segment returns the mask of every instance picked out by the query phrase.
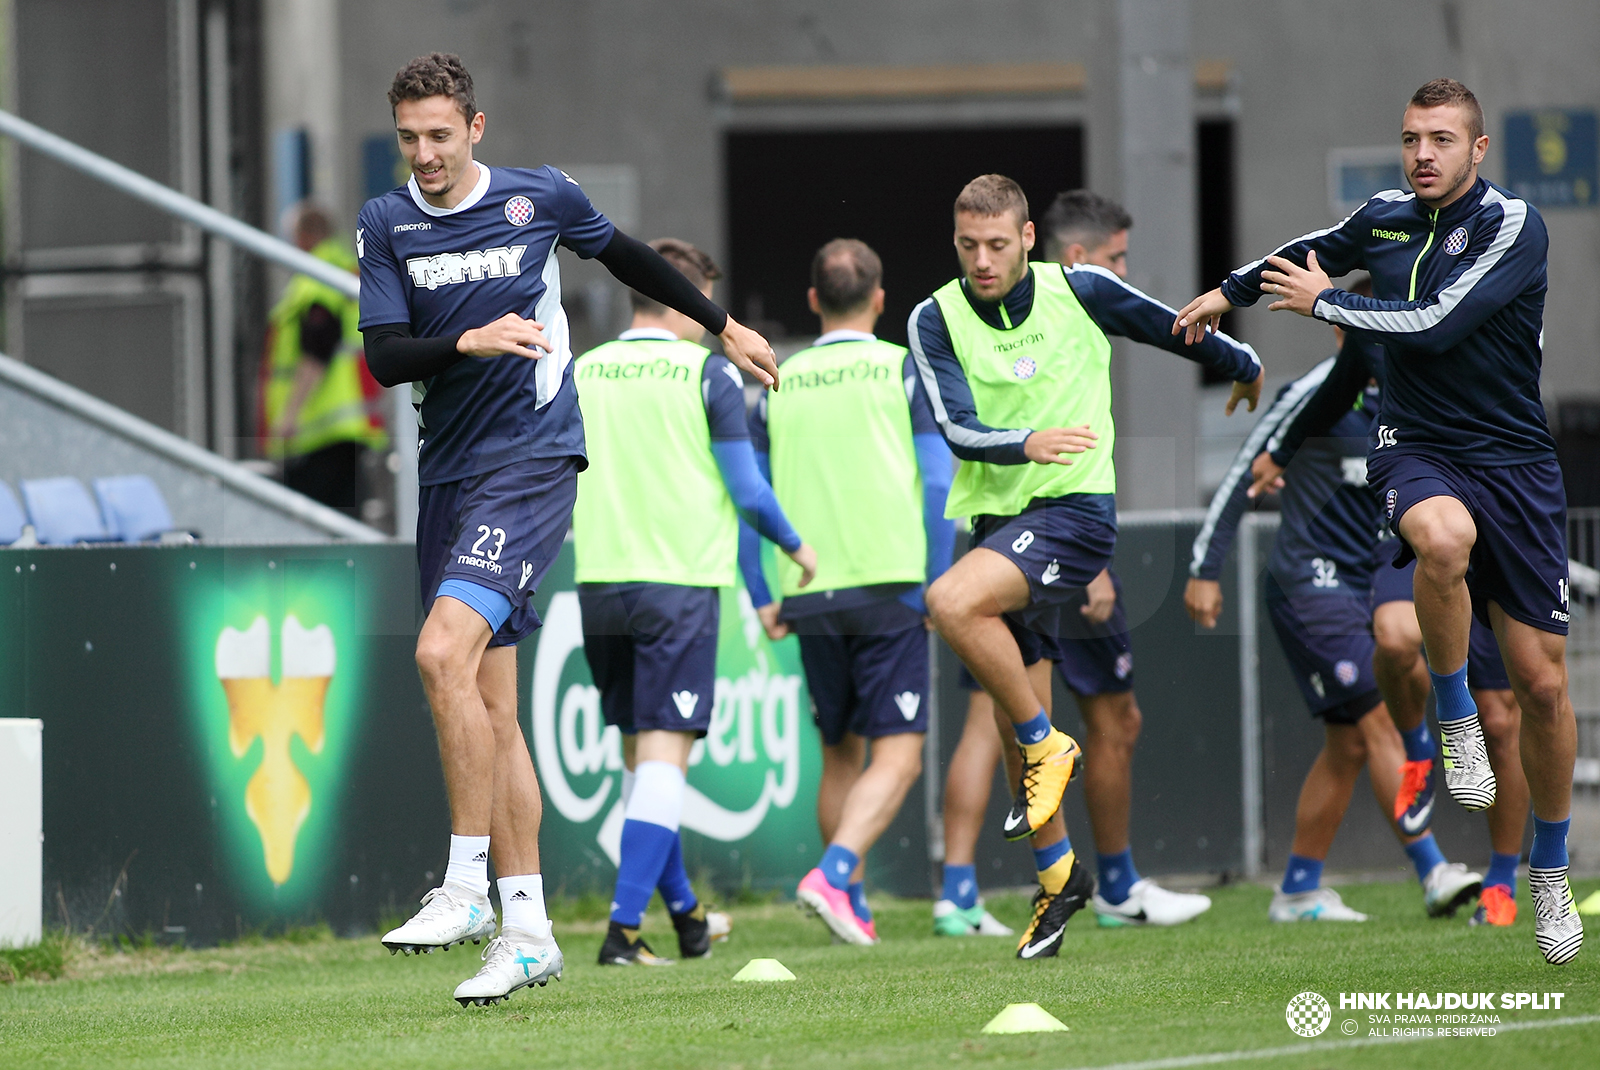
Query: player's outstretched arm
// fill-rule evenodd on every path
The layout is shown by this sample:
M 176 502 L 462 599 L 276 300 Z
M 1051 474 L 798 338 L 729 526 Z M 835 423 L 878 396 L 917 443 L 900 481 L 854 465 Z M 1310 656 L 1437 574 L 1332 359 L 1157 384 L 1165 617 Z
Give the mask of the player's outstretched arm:
M 1185 343 L 1192 346 L 1200 341 L 1207 331 L 1214 332 L 1219 331 L 1221 318 L 1234 307 L 1218 287 L 1194 299 L 1180 310 L 1171 329 L 1173 335 L 1183 334 Z
M 1085 425 L 1072 428 L 1048 428 L 1033 432 L 1025 439 L 1023 448 L 1028 460 L 1038 464 L 1054 464 L 1069 465 L 1073 463 L 1071 456 L 1096 448 L 1099 435 Z

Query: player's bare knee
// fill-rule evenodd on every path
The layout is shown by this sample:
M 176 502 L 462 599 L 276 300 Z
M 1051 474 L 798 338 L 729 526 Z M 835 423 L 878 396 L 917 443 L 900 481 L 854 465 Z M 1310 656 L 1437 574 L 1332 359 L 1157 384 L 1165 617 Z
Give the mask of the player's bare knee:
M 1468 514 L 1452 512 L 1429 517 L 1406 530 L 1406 537 L 1418 557 L 1418 568 L 1436 580 L 1453 580 L 1463 578 L 1468 568 L 1471 551 L 1476 541 L 1476 531 Z
M 1523 687 L 1523 715 L 1543 721 L 1553 720 L 1561 714 L 1568 687 L 1567 675 L 1561 666 L 1541 666 L 1525 679 Z
M 448 634 L 425 628 L 419 636 L 415 656 L 416 664 L 425 682 L 435 684 L 447 682 L 467 671 L 467 660 L 464 653 Z
M 925 599 L 929 615 L 940 630 L 963 615 L 962 608 L 964 602 L 958 584 L 946 574 L 935 581 L 927 591 Z

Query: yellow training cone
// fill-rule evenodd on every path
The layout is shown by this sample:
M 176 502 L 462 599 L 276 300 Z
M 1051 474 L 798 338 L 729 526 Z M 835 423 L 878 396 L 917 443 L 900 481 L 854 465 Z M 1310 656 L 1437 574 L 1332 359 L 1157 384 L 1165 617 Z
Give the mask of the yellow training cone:
M 1596 891 L 1584 899 L 1577 907 L 1578 913 L 1586 915 L 1600 915 L 1600 891 Z
M 769 958 L 757 958 L 749 961 L 732 979 L 737 982 L 771 982 L 796 980 L 795 975 L 777 960 Z
M 986 1034 L 1012 1034 L 1037 1032 L 1068 1031 L 1068 1027 L 1035 1003 L 1016 1003 L 1009 1005 L 984 1027 L 982 1032 Z

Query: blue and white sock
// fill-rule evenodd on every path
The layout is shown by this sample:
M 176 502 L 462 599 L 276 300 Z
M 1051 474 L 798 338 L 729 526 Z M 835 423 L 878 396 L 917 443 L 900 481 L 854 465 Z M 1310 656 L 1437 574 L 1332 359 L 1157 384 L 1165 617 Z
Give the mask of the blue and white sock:
M 951 902 L 959 909 L 970 909 L 977 904 L 978 888 L 975 865 L 952 865 L 946 864 L 943 868 L 943 888 L 941 898 Z
M 657 886 L 669 911 L 674 914 L 682 914 L 694 909 L 698 902 L 687 875 L 683 860 L 681 831 L 674 839 Z
M 837 844 L 829 844 L 818 866 L 830 886 L 840 891 L 846 891 L 851 882 L 851 878 L 859 862 L 858 856 L 847 848 Z
M 864 891 L 864 880 L 849 884 L 847 891 L 855 918 L 865 922 L 873 921 L 873 915 L 867 903 Z
M 1014 725 L 1014 732 L 1019 743 L 1023 745 L 1030 745 L 1039 743 L 1049 736 L 1052 730 L 1052 725 L 1048 714 L 1041 708 L 1035 717 L 1026 722 Z
M 638 763 L 632 792 L 626 807 L 621 839 L 621 855 L 610 919 L 625 927 L 637 928 L 660 879 L 674 843 L 678 841 L 678 826 L 682 805 L 684 778 L 677 766 L 669 762 L 647 761 Z
M 1416 728 L 1401 732 L 1407 762 L 1430 761 L 1435 757 L 1437 748 L 1425 718 Z
M 1115 855 L 1096 855 L 1100 880 L 1099 892 L 1106 901 L 1116 906 L 1127 900 L 1131 886 L 1141 878 L 1134 865 L 1130 847 Z
M 1465 662 L 1456 672 L 1445 675 L 1429 670 L 1436 701 L 1436 715 L 1441 725 L 1473 716 L 1478 712 L 1471 697 L 1467 681 L 1467 666 Z
M 1404 850 L 1413 862 L 1419 881 L 1424 880 L 1434 867 L 1446 861 L 1431 832 L 1404 846 Z
M 452 834 L 450 838 L 449 858 L 444 880 L 471 889 L 481 896 L 487 896 L 489 888 L 488 865 L 490 842 L 490 836 L 460 836 Z
M 1324 864 L 1322 860 L 1313 859 L 1291 853 L 1289 857 L 1281 887 L 1282 892 L 1290 895 L 1313 891 L 1320 886 L 1320 879 Z
M 1483 881 L 1485 887 L 1492 885 L 1501 885 L 1509 889 L 1509 895 L 1514 899 L 1516 895 L 1519 855 L 1515 853 L 1504 854 L 1492 851 L 1490 865 Z
M 1068 854 L 1072 848 L 1069 838 L 1064 837 L 1061 841 L 1055 844 L 1033 850 L 1037 871 L 1042 873 Z
M 1568 866 L 1567 837 L 1570 824 L 1570 818 L 1555 822 L 1543 821 L 1535 815 L 1534 820 L 1535 830 L 1528 863 L 1530 869 L 1553 869 Z

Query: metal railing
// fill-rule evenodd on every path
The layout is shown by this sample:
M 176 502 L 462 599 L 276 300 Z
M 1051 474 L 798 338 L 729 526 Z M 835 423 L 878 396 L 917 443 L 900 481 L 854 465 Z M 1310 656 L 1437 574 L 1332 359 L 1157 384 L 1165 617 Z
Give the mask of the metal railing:
M 1593 797 L 1600 797 L 1600 570 L 1600 515 L 1600 508 L 1569 509 L 1567 524 L 1570 584 L 1569 609 L 1571 616 L 1567 650 L 1569 692 L 1577 720 L 1578 736 L 1577 760 L 1574 772 L 1574 788 Z
M 352 298 L 360 296 L 357 277 L 276 237 L 232 217 L 6 111 L 0 109 L 0 132 L 31 148 L 263 258 L 297 273 L 305 274 Z M 393 400 L 392 423 L 398 464 L 396 474 L 396 531 L 403 540 L 415 529 L 417 490 L 417 439 L 409 386 L 390 391 Z

